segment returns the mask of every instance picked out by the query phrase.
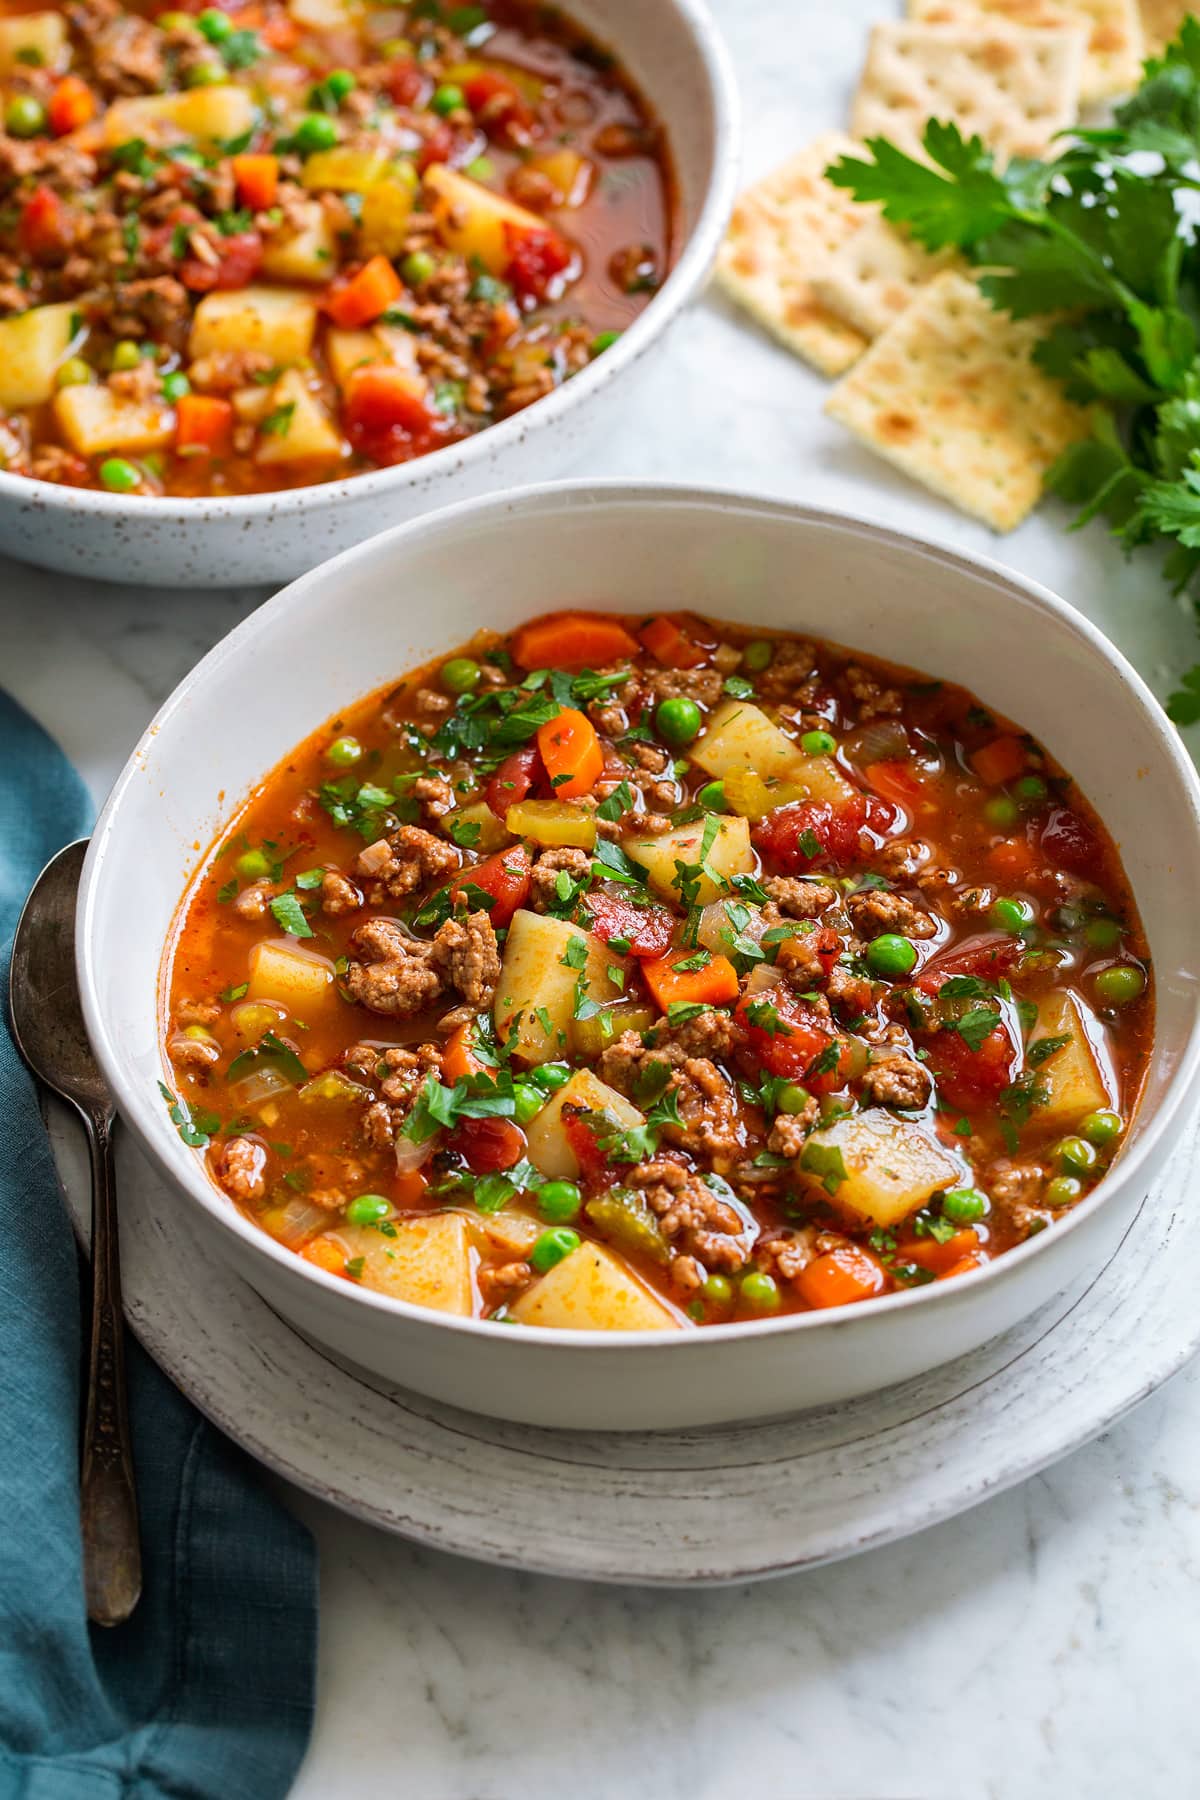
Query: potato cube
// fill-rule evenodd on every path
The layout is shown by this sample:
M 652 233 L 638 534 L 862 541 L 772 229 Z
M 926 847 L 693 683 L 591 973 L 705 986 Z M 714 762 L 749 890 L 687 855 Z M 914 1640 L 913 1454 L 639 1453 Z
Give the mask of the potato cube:
M 258 115 L 252 95 L 246 88 L 230 84 L 196 89 L 181 93 L 118 99 L 103 117 L 104 140 L 111 147 L 138 138 L 155 145 L 187 137 L 199 143 L 217 146 L 251 131 Z
M 0 19 L 0 78 L 7 78 L 16 70 L 28 65 L 50 69 L 58 69 L 66 60 L 67 42 L 66 20 L 60 12 L 41 11 Z
M 680 1329 L 680 1321 L 666 1303 L 651 1292 L 613 1252 L 593 1242 L 585 1242 L 521 1295 L 509 1311 L 522 1324 L 561 1329 L 638 1331 Z
M 729 700 L 716 707 L 705 730 L 690 748 L 689 758 L 714 778 L 721 778 L 736 770 L 751 770 L 766 778 L 790 774 L 801 757 L 799 749 L 759 707 L 747 701 Z
M 135 455 L 166 447 L 174 436 L 175 416 L 171 406 L 158 396 L 141 401 L 121 396 L 103 385 L 79 385 L 61 389 L 54 398 L 54 410 L 58 425 L 71 448 L 84 457 L 118 452 Z
M 543 219 L 443 164 L 438 163 L 426 170 L 424 179 L 431 196 L 431 210 L 438 235 L 445 247 L 471 261 L 477 260 L 491 275 L 505 276 L 512 258 L 514 233 L 518 238 L 531 232 L 543 233 L 547 228 Z
M 325 211 L 318 200 L 296 206 L 297 224 L 291 229 L 266 239 L 261 268 L 264 275 L 279 282 L 299 282 L 323 285 L 329 282 L 336 268 L 337 254 L 335 239 Z
M 372 1227 L 342 1227 L 337 1234 L 346 1247 L 348 1263 L 362 1257 L 361 1284 L 391 1298 L 457 1315 L 470 1316 L 474 1310 L 473 1270 L 475 1254 L 466 1220 L 460 1213 L 449 1212 L 395 1219 L 390 1225 L 393 1235 Z
M 576 1000 L 603 1002 L 617 998 L 620 991 L 607 973 L 612 958 L 599 938 L 567 922 L 522 909 L 515 912 L 505 945 L 501 973 L 494 1001 L 494 1020 L 502 1040 L 512 1043 L 514 1056 L 528 1065 L 559 1059 L 571 1046 Z
M 586 808 L 567 801 L 532 799 L 519 802 L 508 808 L 505 823 L 512 836 L 528 838 L 541 845 L 552 847 L 577 847 L 589 850 L 594 848 L 597 834 L 594 814 Z
M 265 941 L 254 945 L 250 952 L 249 963 L 250 975 L 246 998 L 252 1001 L 271 1000 L 283 1005 L 292 1017 L 305 1017 L 315 1009 L 323 1006 L 334 993 L 334 970 L 331 961 L 288 943 Z
M 78 311 L 70 302 L 36 307 L 0 323 L 0 407 L 15 408 L 43 404 L 54 394 L 56 371 L 71 352 L 72 343 L 78 332 Z
M 624 839 L 621 847 L 632 860 L 646 870 L 649 884 L 666 898 L 679 902 L 682 897 L 676 863 L 694 866 L 699 862 L 707 822 L 700 820 L 676 827 L 658 836 Z M 727 885 L 734 874 L 752 873 L 755 863 L 746 819 L 721 815 L 692 896 L 694 902 L 703 906 L 728 890 Z
M 272 408 L 261 423 L 256 459 L 262 465 L 314 463 L 339 459 L 342 455 L 342 441 L 324 409 L 309 389 L 302 374 L 294 369 L 285 372 L 272 391 Z
M 1036 1065 L 1035 1082 L 1047 1091 L 1049 1099 L 1033 1113 L 1033 1121 L 1063 1131 L 1070 1129 L 1087 1113 L 1112 1106 L 1112 1084 L 1103 1066 L 1103 1056 L 1097 1054 L 1097 1046 L 1103 1045 L 1103 1031 L 1082 1000 L 1074 992 L 1060 991 L 1047 995 L 1039 1004 L 1037 1023 L 1030 1039 L 1030 1048 L 1040 1040 L 1066 1037 L 1069 1041 Z
M 354 27 L 362 8 L 355 0 L 288 0 L 288 11 L 297 24 L 314 31 L 336 31 Z
M 529 1159 L 546 1177 L 575 1179 L 579 1173 L 579 1163 L 563 1127 L 562 1110 L 568 1104 L 593 1112 L 610 1112 L 624 1130 L 631 1130 L 644 1123 L 644 1116 L 631 1102 L 588 1069 L 580 1069 L 560 1088 L 526 1127 Z
M 963 1163 L 948 1151 L 918 1122 L 898 1118 L 882 1108 L 870 1108 L 811 1134 L 802 1153 L 801 1168 L 823 1181 L 835 1207 L 887 1230 L 924 1205 L 935 1192 L 967 1183 L 970 1174 Z
M 222 350 L 259 350 L 281 366 L 306 358 L 312 346 L 318 313 L 317 302 L 304 292 L 251 285 L 236 291 L 208 293 L 199 303 L 193 317 L 189 342 L 189 355 L 193 360 Z

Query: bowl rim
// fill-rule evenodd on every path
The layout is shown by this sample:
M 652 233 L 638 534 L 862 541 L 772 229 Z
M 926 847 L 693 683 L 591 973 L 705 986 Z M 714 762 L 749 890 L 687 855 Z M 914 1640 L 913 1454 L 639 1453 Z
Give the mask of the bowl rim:
M 73 487 L 0 471 L 0 505 L 16 501 L 25 511 L 65 512 L 112 522 L 145 520 L 155 526 L 187 526 L 212 518 L 249 527 L 265 518 L 271 522 L 302 511 L 337 507 L 342 501 L 381 499 L 393 492 L 453 478 L 490 457 L 498 457 L 532 432 L 544 432 L 638 361 L 699 291 L 715 259 L 731 213 L 738 186 L 741 104 L 730 55 L 706 0 L 655 0 L 675 13 L 690 37 L 705 75 L 713 124 L 713 158 L 696 221 L 662 287 L 611 348 L 541 400 L 465 439 L 400 464 L 331 481 L 247 495 L 137 498 Z M 555 0 L 569 16 L 571 0 Z
M 126 794 L 141 772 L 148 750 L 200 687 L 218 679 L 227 661 L 242 654 L 297 603 L 326 588 L 336 597 L 341 573 L 355 561 L 386 560 L 418 536 L 453 536 L 462 526 L 491 515 L 512 524 L 541 509 L 569 510 L 599 502 L 660 507 L 690 506 L 804 523 L 821 531 L 871 539 L 902 554 L 918 554 L 970 579 L 983 575 L 1057 620 L 1118 675 L 1152 730 L 1160 756 L 1180 784 L 1194 842 L 1200 846 L 1200 778 L 1178 734 L 1140 674 L 1088 618 L 1042 584 L 991 557 L 965 551 L 944 540 L 873 521 L 857 513 L 712 485 L 605 478 L 547 482 L 458 502 L 387 530 L 350 547 L 284 587 L 227 634 L 182 678 L 139 738 L 97 818 L 82 873 L 76 917 L 76 961 L 84 1018 L 90 1040 L 124 1120 L 171 1183 L 247 1247 L 251 1265 L 256 1257 L 275 1263 L 288 1277 L 317 1282 L 336 1301 L 489 1343 L 660 1354 L 718 1354 L 720 1346 L 766 1335 L 846 1330 L 859 1321 L 914 1309 L 956 1306 L 979 1287 L 1020 1279 L 1026 1264 L 1075 1232 L 1120 1190 L 1129 1186 L 1160 1147 L 1200 1076 L 1200 987 L 1193 998 L 1191 1024 L 1168 1083 L 1137 1143 L 1122 1152 L 1092 1192 L 1049 1232 L 1042 1232 L 948 1285 L 933 1283 L 840 1308 L 711 1325 L 696 1331 L 570 1331 L 538 1326 L 523 1327 L 517 1338 L 491 1321 L 445 1314 L 347 1283 L 286 1250 L 232 1207 L 195 1153 L 173 1136 L 167 1154 L 159 1114 L 141 1079 L 127 1078 L 100 1001 L 93 948 L 96 912 L 109 848 Z M 251 771 L 235 805 L 261 776 Z M 1163 1048 L 1156 1032 L 1151 1059 Z

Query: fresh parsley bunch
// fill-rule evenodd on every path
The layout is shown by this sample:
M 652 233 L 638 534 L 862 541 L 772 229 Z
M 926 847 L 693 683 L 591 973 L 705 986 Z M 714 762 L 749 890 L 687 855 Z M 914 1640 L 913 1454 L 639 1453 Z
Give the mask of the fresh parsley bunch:
M 1046 317 L 1046 333 L 1035 353 L 1041 368 L 1061 382 L 1072 400 L 1096 405 L 1093 437 L 1069 449 L 1048 472 L 1047 486 L 1079 509 L 1077 525 L 1102 514 L 1127 549 L 1166 541 L 1165 574 L 1176 590 L 1197 589 L 1200 556 L 1200 21 L 1190 15 L 1161 58 L 1146 63 L 1142 84 L 1105 129 L 1075 131 L 1055 161 L 1015 160 L 1000 170 L 979 138 L 964 139 L 954 125 L 931 120 L 922 139 L 931 164 L 918 162 L 881 137 L 867 141 L 873 162 L 845 156 L 827 171 L 830 180 L 862 202 L 880 204 L 885 216 L 933 251 L 953 246 L 984 270 L 979 283 L 993 304 L 1017 318 Z M 1167 703 L 1170 716 L 1179 724 L 1200 722 L 1200 668 L 1196 664 Z

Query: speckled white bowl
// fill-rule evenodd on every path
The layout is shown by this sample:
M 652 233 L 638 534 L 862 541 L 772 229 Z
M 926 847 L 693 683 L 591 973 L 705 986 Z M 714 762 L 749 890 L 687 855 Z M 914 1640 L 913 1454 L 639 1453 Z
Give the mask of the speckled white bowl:
M 974 1349 L 1110 1256 L 1183 1125 L 1180 1103 L 1200 1061 L 1200 986 L 1196 978 L 1194 896 L 1200 889 L 1200 785 L 1176 735 L 1139 677 L 1091 625 L 1044 589 L 993 564 L 855 520 L 770 501 L 703 490 L 566 483 L 466 504 L 375 539 L 305 577 L 252 615 L 197 666 L 151 724 L 105 806 L 86 862 L 78 919 L 78 956 L 87 1027 L 123 1117 L 178 1191 L 178 1202 L 206 1238 L 291 1324 L 361 1366 L 460 1406 L 539 1424 L 595 1428 L 682 1427 L 762 1416 L 847 1398 L 904 1379 Z M 253 786 L 311 730 L 353 699 L 464 640 L 483 621 L 504 631 L 539 611 L 571 604 L 650 612 L 667 597 L 709 615 L 822 635 L 965 685 L 1034 732 L 1079 780 L 1120 843 L 1156 962 L 1158 1022 L 1147 1092 L 1120 1158 L 1092 1195 L 1057 1225 L 984 1269 L 948 1283 L 843 1309 L 677 1334 L 564 1333 L 451 1318 L 362 1291 L 292 1256 L 237 1213 L 174 1131 L 161 1099 L 157 996 L 161 951 L 197 857 Z
M 286 492 L 233 499 L 132 499 L 0 474 L 0 551 L 64 572 L 140 584 L 210 587 L 288 581 L 341 550 L 434 508 L 522 483 L 556 478 L 575 468 L 618 418 L 636 368 L 705 280 L 728 221 L 737 177 L 737 97 L 724 46 L 702 0 L 565 0 L 563 10 L 614 51 L 642 90 L 665 130 L 677 181 L 680 254 L 664 286 L 615 346 L 547 398 L 465 442 L 392 469 Z

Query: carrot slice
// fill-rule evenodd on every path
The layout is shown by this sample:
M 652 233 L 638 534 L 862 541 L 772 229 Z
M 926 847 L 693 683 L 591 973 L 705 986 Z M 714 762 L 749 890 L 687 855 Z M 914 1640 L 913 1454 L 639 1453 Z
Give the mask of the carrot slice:
M 696 969 L 678 968 L 679 964 L 693 960 L 697 952 L 687 949 L 677 949 L 662 957 L 642 961 L 641 969 L 652 996 L 665 1013 L 672 1004 L 718 1005 L 737 998 L 739 984 L 736 969 L 725 955 L 712 955 L 703 967 Z
M 997 843 L 988 852 L 988 861 L 998 876 L 1010 882 L 1030 877 L 1039 866 L 1039 858 L 1035 850 L 1026 840 L 1018 838 Z
M 981 1250 L 973 1253 L 963 1258 L 951 1267 L 941 1272 L 935 1279 L 942 1280 L 951 1279 L 983 1266 L 989 1261 L 987 1254 Z
M 705 652 L 691 640 L 674 620 L 666 616 L 658 616 L 647 623 L 637 634 L 640 642 L 665 668 L 684 669 L 695 667 L 705 660 Z
M 603 771 L 604 757 L 595 728 L 585 714 L 575 709 L 565 708 L 539 728 L 536 735 L 538 747 L 556 799 L 570 799 L 590 793 Z
M 244 205 L 254 211 L 266 210 L 274 205 L 277 193 L 279 176 L 279 158 L 271 154 L 240 154 L 233 157 L 231 163 L 239 197 Z
M 964 1228 L 942 1243 L 930 1237 L 906 1240 L 897 1244 L 896 1253 L 898 1261 L 912 1263 L 939 1275 L 947 1272 L 965 1258 L 979 1252 L 980 1240 L 975 1230 Z
M 426 1175 L 420 1170 L 412 1170 L 394 1175 L 391 1185 L 391 1195 L 398 1209 L 402 1211 L 411 1210 L 425 1204 L 427 1200 L 429 1183 Z
M 538 668 L 578 669 L 638 655 L 638 642 L 619 621 L 607 617 L 579 614 L 568 614 L 526 626 L 517 634 L 513 652 L 516 663 L 526 670 Z
M 1023 740 L 1013 735 L 1003 735 L 992 740 L 973 753 L 970 758 L 972 766 L 982 781 L 990 785 L 998 786 L 1017 778 L 1025 768 L 1028 760 Z
M 300 1256 L 322 1270 L 335 1275 L 344 1275 L 346 1259 L 345 1249 L 330 1237 L 318 1237 L 307 1244 L 300 1250 Z
M 179 454 L 226 455 L 231 447 L 234 416 L 232 404 L 226 399 L 205 395 L 189 394 L 181 397 L 177 403 L 175 448 Z
M 827 1308 L 849 1304 L 870 1298 L 884 1291 L 886 1279 L 882 1266 L 872 1254 L 860 1245 L 846 1244 L 816 1258 L 794 1279 L 794 1285 L 803 1300 L 812 1308 Z
M 91 88 L 78 76 L 66 75 L 54 87 L 48 106 L 48 121 L 54 136 L 61 137 L 80 129 L 91 121 L 95 114 L 97 105 L 96 98 Z
M 325 309 L 337 327 L 354 330 L 373 321 L 404 296 L 403 284 L 389 260 L 384 255 L 376 255 L 343 284 L 332 289 L 325 298 Z
M 479 1071 L 483 1066 L 472 1050 L 472 1023 L 468 1021 L 456 1028 L 446 1043 L 442 1056 L 442 1080 L 452 1085 L 460 1079 Z

